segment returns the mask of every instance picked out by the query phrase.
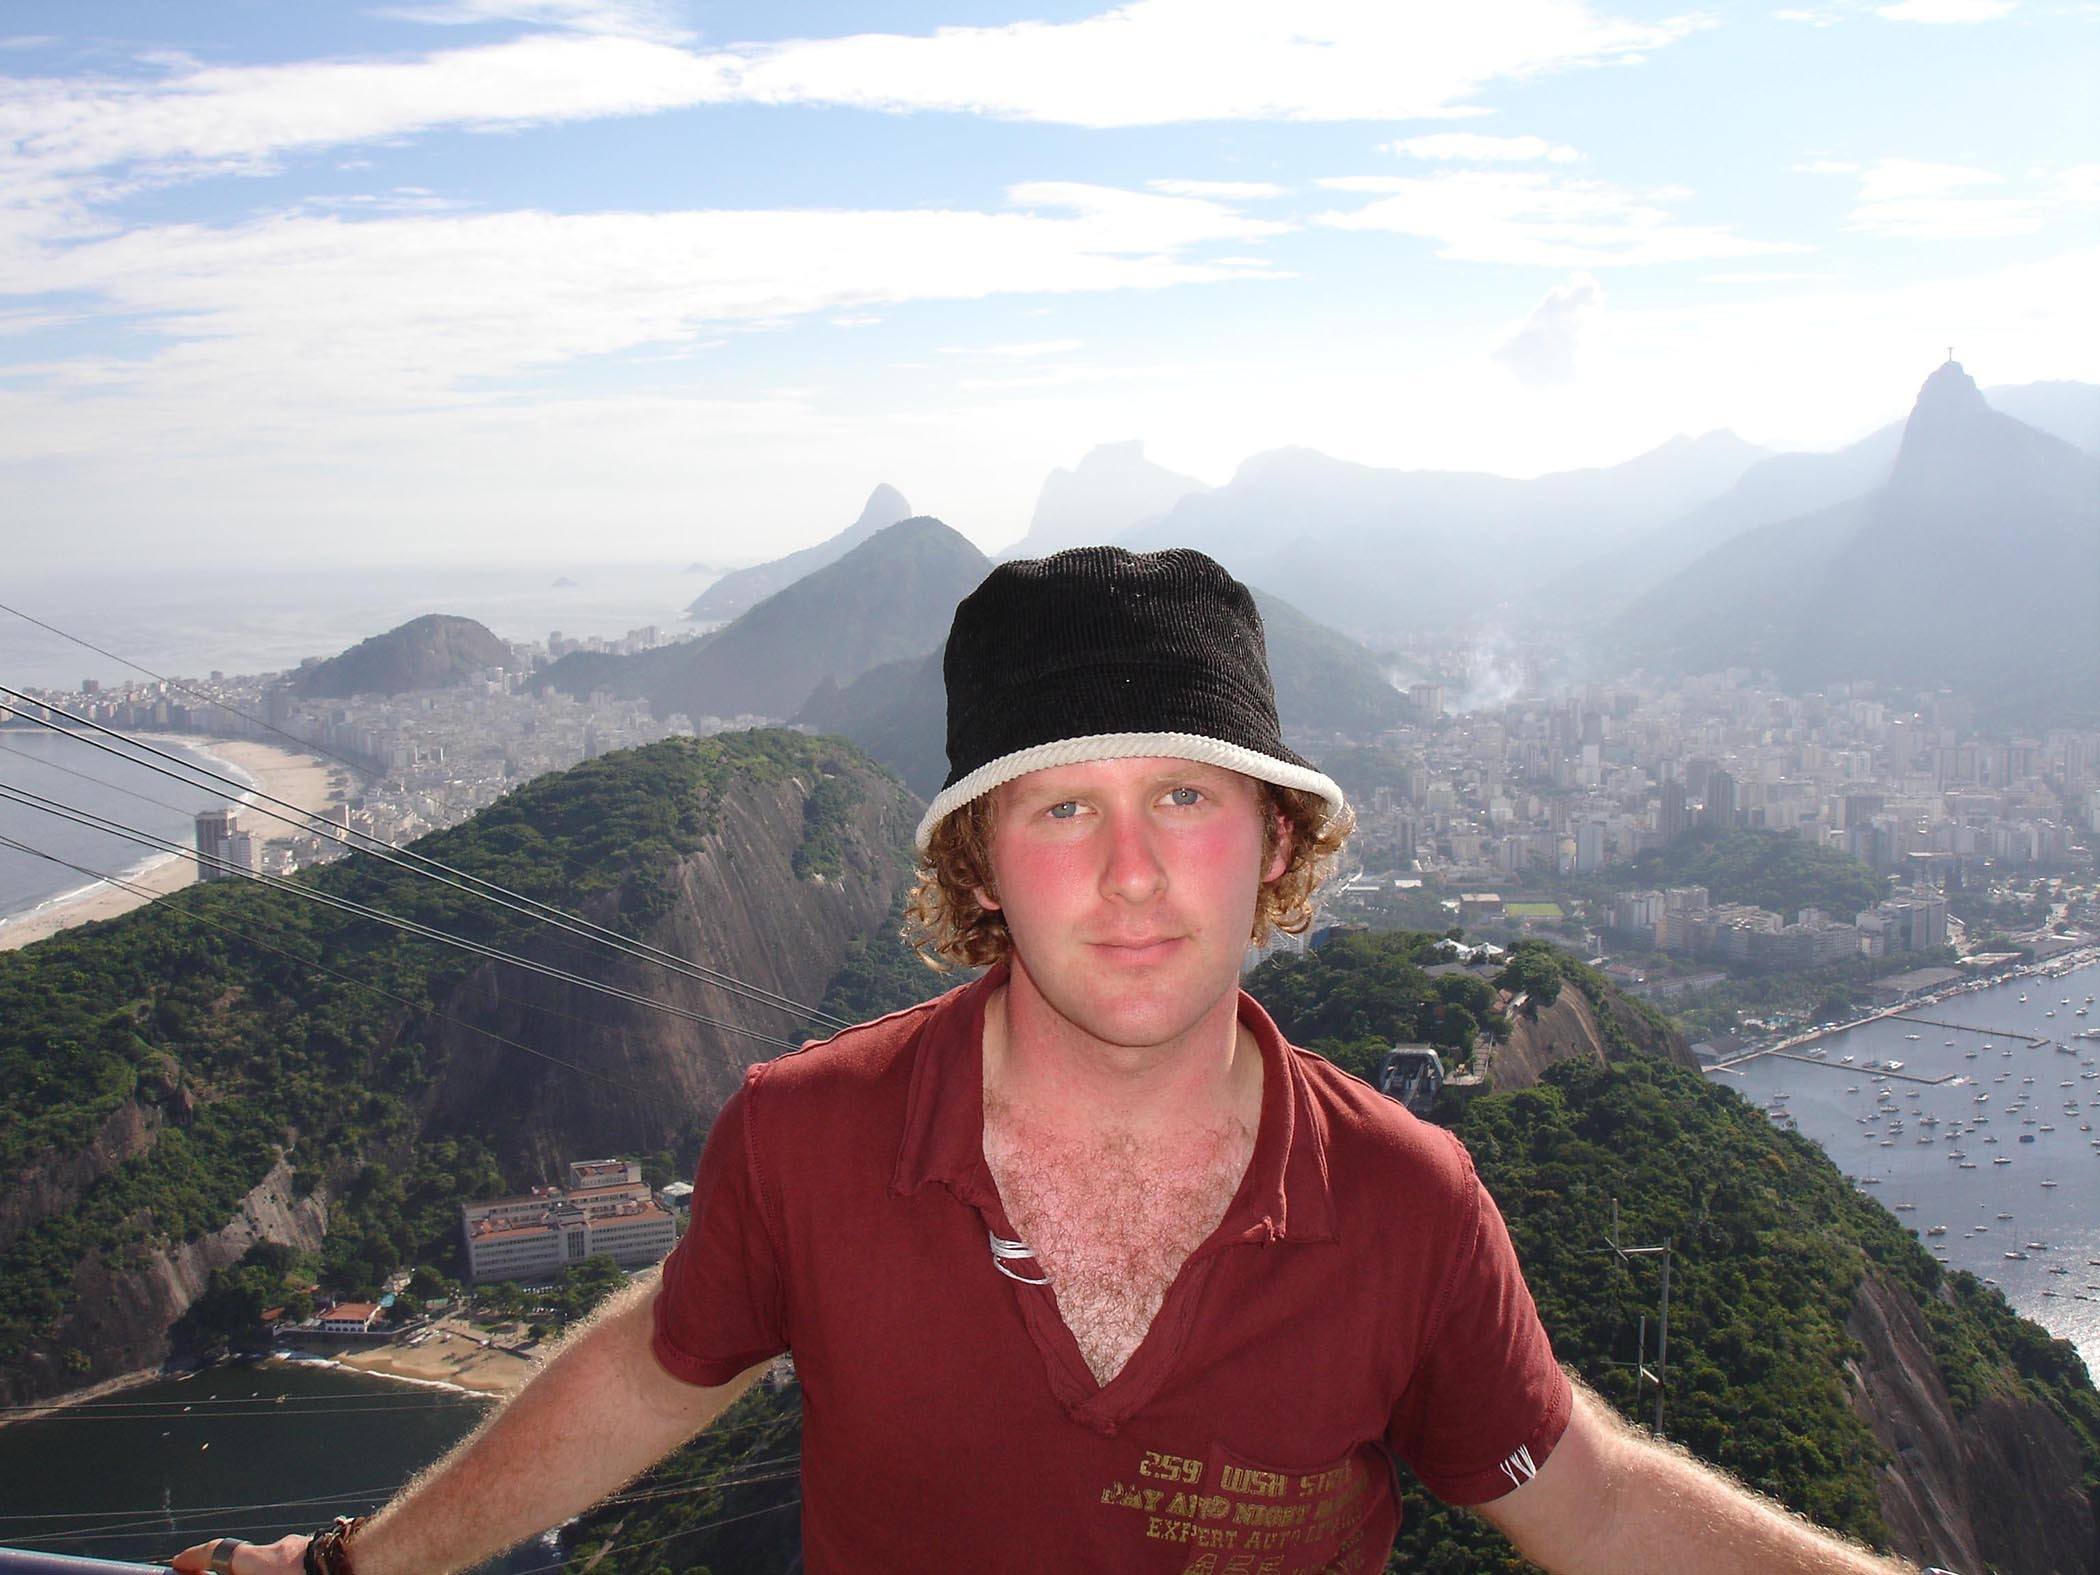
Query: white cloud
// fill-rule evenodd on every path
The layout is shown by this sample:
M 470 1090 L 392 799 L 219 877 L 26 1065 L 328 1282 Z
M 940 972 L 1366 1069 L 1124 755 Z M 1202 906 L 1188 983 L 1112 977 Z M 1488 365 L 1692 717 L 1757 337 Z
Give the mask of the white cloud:
M 639 38 L 549 35 L 410 58 L 235 67 L 189 67 L 158 78 L 0 79 L 0 177 L 15 172 L 72 173 L 142 166 L 147 178 L 172 179 L 212 172 L 268 169 L 286 153 L 386 139 L 454 125 L 486 129 L 654 112 L 729 97 L 734 63 Z
M 1981 22 L 1999 19 L 2016 9 L 2017 0 L 1898 0 L 1898 3 L 1876 7 L 1877 14 L 1888 20 L 1936 24 Z
M 1856 176 L 1859 200 L 1846 220 L 1847 227 L 1863 233 L 1898 239 L 1987 239 L 2036 234 L 2061 217 L 2065 208 L 2100 202 L 2100 182 L 2092 165 L 2039 173 L 2026 191 L 1979 192 L 1976 188 L 2003 188 L 2009 183 L 1997 173 L 1971 166 L 1898 158 L 1883 158 L 1864 165 L 1842 160 L 1820 160 L 1796 167 L 1807 173 Z
M 379 8 L 378 15 L 435 25 L 453 26 L 517 22 L 586 31 L 672 38 L 686 36 L 667 0 L 421 0 Z
M 938 349 L 943 355 L 1012 359 L 1032 359 L 1064 354 L 1082 347 L 1082 341 L 1071 339 L 1060 339 L 973 346 L 945 346 Z
M 1383 0 L 1305 0 L 1286 8 L 1267 0 L 1138 0 L 1075 22 L 941 28 L 928 35 L 868 35 L 785 44 L 754 55 L 743 80 L 744 91 L 765 101 L 831 103 L 900 111 L 942 109 L 1101 128 L 1224 119 L 1348 120 L 1409 118 L 1454 113 L 1487 82 L 1637 59 L 1702 25 L 1689 17 L 1644 24 L 1600 15 L 1580 0 L 1486 0 L 1465 6 L 1395 6 Z
M 1700 283 L 1727 285 L 1794 284 L 1826 283 L 1837 276 L 1826 272 L 1749 271 L 1717 273 L 1701 276 Z
M 1997 183 L 2001 178 L 1990 172 L 1972 167 L 1899 158 L 1884 158 L 1860 170 L 1860 201 L 1870 203 L 1944 196 L 1965 187 Z M 1850 173 L 1855 167 L 1833 161 L 1822 165 L 1823 172 Z
M 1679 223 L 1662 204 L 1682 197 L 1676 192 L 1635 193 L 1600 181 L 1571 179 L 1536 171 L 1464 170 L 1423 177 L 1339 177 L 1318 182 L 1327 189 L 1378 195 L 1379 199 L 1359 209 L 1319 214 L 1316 223 L 1344 229 L 1384 231 L 1433 239 L 1446 259 L 1567 268 L 1626 266 L 1744 256 L 1805 249 L 1793 244 L 1757 241 L 1736 235 L 1730 227 Z
M 2059 171 L 2054 180 L 2054 197 L 2059 202 L 2085 205 L 2100 204 L 2100 164 L 2084 164 Z
M 1565 385 L 1576 380 L 1579 357 L 1585 341 L 1591 337 L 1603 312 L 1605 297 L 1600 284 L 1588 274 L 1578 274 L 1551 290 L 1527 318 L 1493 353 L 1493 359 L 1528 386 Z
M 188 429 L 189 406 L 217 408 L 228 433 L 290 412 L 471 402 L 505 381 L 572 361 L 684 343 L 708 330 L 778 324 L 809 314 L 854 316 L 897 302 L 1138 289 L 1250 276 L 1246 268 L 1213 266 L 1195 254 L 1212 243 L 1245 244 L 1283 229 L 1201 200 L 1041 182 L 1017 188 L 1009 211 L 763 211 L 564 215 L 534 212 L 368 217 L 286 214 L 235 226 L 165 225 L 17 257 L 0 294 L 80 297 L 143 340 L 135 359 L 80 362 L 65 375 L 135 402 Z M 34 423 L 0 439 L 15 454 L 34 452 Z M 139 424 L 112 412 L 111 441 Z M 1043 343 L 1004 352 L 1050 353 Z
M 1286 196 L 1287 188 L 1272 182 L 1158 179 L 1147 182 L 1150 189 L 1170 195 L 1204 198 L 1222 201 L 1260 200 Z
M 658 6 L 605 0 L 446 0 L 411 8 L 425 19 L 461 22 L 511 16 L 564 23 L 566 30 L 426 55 L 231 67 L 162 56 L 158 75 L 0 79 L 0 175 L 130 169 L 135 178 L 170 179 L 224 171 L 263 170 L 290 153 L 425 133 L 441 127 L 501 128 L 663 111 L 724 102 L 843 105 L 897 112 L 944 110 L 1097 127 L 1163 124 L 1203 119 L 1389 119 L 1471 112 L 1465 101 L 1490 82 L 1637 59 L 1699 26 L 1686 18 L 1644 24 L 1601 16 L 1580 0 L 1501 0 L 1423 11 L 1367 0 L 1305 0 L 1287 11 L 1263 0 L 1143 0 L 1074 22 L 943 28 L 924 34 L 867 34 L 704 51 L 682 47 L 651 24 Z
M 1534 135 L 1496 136 L 1460 132 L 1435 134 L 1395 141 L 1384 145 L 1379 151 L 1427 160 L 1484 163 L 1545 161 L 1559 164 L 1577 161 L 1582 156 L 1572 147 L 1554 144 Z

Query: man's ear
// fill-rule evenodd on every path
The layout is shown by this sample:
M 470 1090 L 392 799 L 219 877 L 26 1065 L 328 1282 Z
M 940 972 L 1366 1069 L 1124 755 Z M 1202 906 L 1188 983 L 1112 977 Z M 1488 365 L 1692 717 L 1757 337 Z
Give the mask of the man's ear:
M 1279 878 L 1289 866 L 1294 844 L 1293 826 L 1290 820 L 1279 807 L 1271 804 L 1268 811 L 1274 818 L 1276 831 L 1275 848 L 1262 877 L 1262 884 L 1266 885 Z
M 972 889 L 972 894 L 983 909 L 995 912 L 1001 910 L 1001 904 L 992 894 L 989 890 L 983 887 L 976 887 Z

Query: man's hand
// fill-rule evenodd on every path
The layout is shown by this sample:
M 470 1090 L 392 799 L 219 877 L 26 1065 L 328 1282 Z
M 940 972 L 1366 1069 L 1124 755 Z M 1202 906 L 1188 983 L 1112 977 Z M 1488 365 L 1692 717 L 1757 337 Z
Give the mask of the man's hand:
M 473 1434 L 362 1525 L 349 1547 L 358 1575 L 431 1575 L 467 1568 L 589 1507 L 707 1426 L 760 1376 L 764 1363 L 717 1388 L 700 1388 L 673 1378 L 650 1351 L 657 1280 L 651 1274 L 610 1298 L 584 1326 L 566 1338 L 545 1367 Z M 232 1556 L 233 1575 L 296 1575 L 309 1538 L 291 1535 L 274 1543 L 242 1545 Z M 215 1540 L 185 1550 L 175 1567 L 187 1571 L 208 1571 Z M 548 1471 L 549 1460 L 562 1461 L 562 1470 Z
M 235 1549 L 230 1562 L 232 1575 L 298 1575 L 302 1569 L 304 1550 L 311 1539 L 305 1535 L 290 1535 L 268 1544 L 243 1542 Z M 171 1567 L 181 1572 L 208 1572 L 211 1568 L 211 1558 L 221 1538 L 186 1548 L 171 1561 Z

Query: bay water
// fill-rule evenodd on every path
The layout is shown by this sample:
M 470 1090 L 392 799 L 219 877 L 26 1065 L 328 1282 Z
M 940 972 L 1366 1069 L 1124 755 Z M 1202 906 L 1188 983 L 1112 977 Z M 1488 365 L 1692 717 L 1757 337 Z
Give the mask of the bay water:
M 206 788 L 192 787 L 98 748 L 85 739 L 31 727 L 0 727 L 0 783 L 192 847 L 196 812 L 225 803 L 225 796 Z M 128 878 L 167 857 L 123 836 L 87 827 L 31 806 L 0 798 L 0 834 L 68 862 L 58 863 L 0 845 L 0 923 L 96 883 L 84 870 Z M 196 748 L 160 740 L 154 746 L 238 781 L 248 781 L 247 773 Z
M 2087 963 L 2056 977 L 2035 974 L 1913 1009 L 1821 1038 L 1818 1059 L 1764 1056 L 1710 1075 L 1765 1109 L 1782 1108 L 1838 1165 L 1950 1263 L 1995 1281 L 2016 1310 L 2076 1345 L 2090 1373 L 2100 1374 L 2100 1041 L 2076 1037 L 2100 1021 L 2099 963 Z M 1902 1074 L 1877 1078 L 1868 1063 L 1903 1062 Z
M 45 1417 L 0 1427 L 0 1545 L 87 1557 L 145 1562 L 166 1559 L 190 1544 L 228 1534 L 259 1542 L 313 1529 L 334 1515 L 368 1512 L 477 1424 L 492 1402 L 456 1390 L 384 1380 L 328 1365 L 272 1362 L 211 1368 L 192 1376 L 126 1389 Z M 560 1565 L 552 1550 L 537 1540 L 484 1567 L 488 1575 L 519 1575 Z
M 327 657 L 426 613 L 474 617 L 504 639 L 545 641 L 549 635 L 615 637 L 651 624 L 668 633 L 688 629 L 683 609 L 718 577 L 711 567 L 662 563 L 596 563 L 581 554 L 570 563 L 450 566 L 340 565 L 309 569 L 232 566 L 145 572 L 109 566 L 47 571 L 10 570 L 0 581 L 0 602 L 164 675 L 180 678 L 272 672 L 294 668 L 306 657 Z M 108 684 L 138 680 L 137 671 L 7 612 L 0 612 L 0 681 L 19 687 L 77 688 L 84 677 Z

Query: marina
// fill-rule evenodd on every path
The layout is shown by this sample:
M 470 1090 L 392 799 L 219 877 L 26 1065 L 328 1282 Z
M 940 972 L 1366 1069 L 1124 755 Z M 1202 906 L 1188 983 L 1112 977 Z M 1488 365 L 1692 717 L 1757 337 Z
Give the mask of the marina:
M 1942 1261 L 1996 1284 L 2017 1310 L 2077 1345 L 2090 1370 L 2100 1370 L 2100 1042 L 2053 1028 L 2045 1015 L 2100 988 L 2100 961 L 2081 956 L 2010 979 L 1884 1010 L 1854 1023 L 1790 1038 L 1709 1069 L 1714 1079 L 1735 1088 L 1777 1125 L 1812 1139 L 1867 1195 L 1877 1197 Z

